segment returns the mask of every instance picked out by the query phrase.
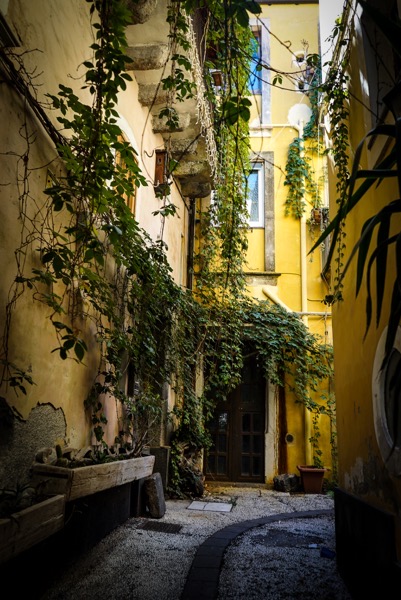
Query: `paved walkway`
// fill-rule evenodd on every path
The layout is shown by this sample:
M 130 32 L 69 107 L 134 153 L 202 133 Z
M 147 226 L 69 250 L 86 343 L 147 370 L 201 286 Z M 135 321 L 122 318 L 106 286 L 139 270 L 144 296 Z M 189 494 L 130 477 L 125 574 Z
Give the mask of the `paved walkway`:
M 38 600 L 161 600 L 283 600 L 288 598 L 346 600 L 350 598 L 336 569 L 336 561 L 321 555 L 321 546 L 327 546 L 329 551 L 335 552 L 334 519 L 334 500 L 326 495 L 289 494 L 271 491 L 265 488 L 244 488 L 225 486 L 211 489 L 195 508 L 190 500 L 168 499 L 166 514 L 160 519 L 132 518 L 112 532 L 82 557 L 65 567 L 56 580 L 49 581 L 45 592 L 38 596 L 29 596 Z M 304 574 L 312 569 L 314 590 L 309 585 Z M 45 566 L 35 577 L 45 577 L 48 571 Z M 19 595 L 5 596 L 5 600 Z M 319 592 L 315 593 L 318 580 Z
M 288 514 L 282 513 L 267 517 L 254 519 L 230 525 L 216 532 L 201 544 L 196 553 L 180 600 L 214 600 L 218 597 L 219 583 L 224 555 L 229 545 L 239 536 L 257 527 L 279 522 L 333 515 L 333 510 L 313 510 Z

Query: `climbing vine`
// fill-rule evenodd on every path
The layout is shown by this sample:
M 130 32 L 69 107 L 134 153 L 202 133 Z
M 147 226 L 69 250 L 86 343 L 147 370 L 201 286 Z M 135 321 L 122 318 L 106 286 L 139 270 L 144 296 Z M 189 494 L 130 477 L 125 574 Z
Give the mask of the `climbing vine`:
M 138 166 L 136 152 L 124 139 L 118 124 L 117 98 L 131 78 L 125 71 L 126 28 L 130 15 L 119 0 L 87 0 L 95 34 L 90 57 L 84 63 L 84 87 L 91 100 L 86 105 L 70 86 L 60 85 L 58 93 L 48 97 L 53 109 L 58 111 L 61 134 L 49 126 L 61 165 L 44 192 L 46 197 L 34 213 L 25 210 L 26 196 L 20 198 L 23 241 L 16 250 L 17 272 L 10 296 L 3 342 L 3 381 L 24 394 L 35 375 L 9 361 L 8 344 L 11 318 L 19 297 L 26 292 L 46 307 L 56 340 L 53 351 L 63 360 L 73 360 L 84 365 L 93 340 L 88 333 L 88 322 L 96 332 L 98 368 L 91 392 L 85 402 L 100 451 L 105 448 L 104 429 L 107 422 L 103 400 L 109 396 L 118 402 L 119 434 L 116 441 L 138 455 L 143 448 L 149 424 L 161 420 L 164 384 L 169 383 L 176 394 L 177 404 L 171 416 L 175 426 L 172 439 L 171 486 L 179 494 L 193 481 L 198 454 L 211 443 L 206 426 L 216 400 L 225 396 L 240 382 L 244 345 L 252 340 L 267 378 L 277 385 L 291 385 L 298 401 L 313 409 L 311 393 L 329 373 L 326 349 L 310 334 L 299 319 L 267 304 L 247 300 L 242 262 L 246 245 L 247 196 L 246 181 L 250 170 L 248 131 L 251 104 L 247 87 L 251 39 L 248 11 L 258 15 L 260 4 L 251 0 L 209 1 L 206 48 L 214 49 L 204 62 L 207 97 L 213 107 L 213 128 L 216 138 L 217 166 L 214 176 L 213 202 L 208 210 L 198 209 L 198 254 L 195 261 L 196 284 L 194 290 L 183 290 L 172 278 L 163 240 L 153 241 L 135 219 L 126 202 L 146 181 Z M 174 104 L 195 94 L 194 82 L 190 79 L 191 65 L 184 54 L 188 50 L 187 17 L 198 3 L 192 0 L 171 3 L 168 14 L 171 39 L 171 72 L 163 77 L 162 85 L 169 91 L 168 103 L 161 113 L 173 130 L 178 116 Z M 208 71 L 211 67 L 222 71 L 223 85 L 215 90 Z M 34 249 L 35 259 L 32 269 L 23 257 L 28 246 Z M 204 373 L 204 386 L 200 393 L 196 387 L 198 373 Z M 24 166 L 29 166 L 29 136 Z M 170 160 L 169 175 L 174 174 L 175 162 Z M 175 215 L 172 206 L 162 216 Z
M 326 63 L 327 71 L 325 79 L 320 87 L 324 104 L 330 125 L 330 146 L 326 151 L 332 158 L 335 166 L 338 213 L 342 210 L 346 201 L 350 175 L 349 164 L 349 133 L 348 129 L 349 101 L 348 83 L 349 79 L 348 71 L 353 27 L 353 18 L 347 18 L 351 7 L 347 5 L 343 16 L 338 18 L 330 39 L 336 44 L 333 59 Z M 345 239 L 344 222 L 341 222 L 338 227 L 335 247 L 331 245 L 327 262 L 330 266 L 334 255 L 335 268 L 334 273 L 334 288 L 332 293 L 326 296 L 325 302 L 329 305 L 338 300 L 342 300 L 342 274 L 344 265 Z M 321 235 L 313 249 L 321 242 Z
M 300 219 L 306 211 L 307 206 L 305 199 L 308 194 L 314 207 L 320 207 L 322 202 L 319 185 L 315 177 L 315 172 L 312 166 L 312 158 L 315 154 L 322 155 L 322 146 L 319 134 L 319 96 L 321 75 L 320 58 L 317 54 L 309 54 L 307 58 L 308 69 L 313 69 L 313 75 L 307 93 L 311 108 L 311 117 L 302 132 L 302 136 L 294 139 L 289 146 L 285 171 L 286 176 L 284 182 L 288 189 L 285 205 L 285 214 Z
M 172 469 L 171 486 L 177 491 L 188 486 L 194 486 L 194 474 L 199 463 L 199 452 L 210 445 L 210 437 L 206 425 L 218 397 L 224 396 L 240 382 L 242 362 L 242 333 L 243 321 L 241 308 L 245 295 L 245 281 L 243 271 L 244 252 L 247 245 L 245 224 L 247 220 L 246 183 L 250 168 L 248 123 L 251 103 L 248 90 L 249 56 L 246 50 L 251 44 L 249 17 L 244 5 L 253 12 L 260 12 L 260 7 L 255 3 L 234 2 L 230 4 L 210 1 L 207 29 L 203 78 L 207 85 L 205 92 L 213 108 L 213 128 L 217 155 L 211 206 L 207 209 L 197 207 L 197 251 L 194 258 L 195 282 L 194 295 L 203 312 L 202 355 L 204 382 L 202 393 L 197 395 L 193 390 L 186 390 L 183 403 L 174 410 L 180 420 L 172 441 Z M 213 84 L 209 69 L 220 71 L 222 80 L 218 90 Z M 191 10 L 191 2 L 182 2 L 182 7 Z
M 127 206 L 126 199 L 135 195 L 136 187 L 147 184 L 137 165 L 135 153 L 129 143 L 122 140 L 121 131 L 117 124 L 117 96 L 131 77 L 125 72 L 125 28 L 128 23 L 128 14 L 120 1 L 90 1 L 90 11 L 98 17 L 92 24 L 97 36 L 92 46 L 93 58 L 84 62 L 85 71 L 85 85 L 92 99 L 92 104 L 83 104 L 70 87 L 60 85 L 59 94 L 50 96 L 53 108 L 60 112 L 58 119 L 66 136 L 56 146 L 64 168 L 45 191 L 48 201 L 39 211 L 29 218 L 24 210 L 24 231 L 29 231 L 27 238 L 16 252 L 16 257 L 23 256 L 27 242 L 38 252 L 39 262 L 29 274 L 24 259 L 18 260 L 19 270 L 13 287 L 12 300 L 7 309 L 10 316 L 18 298 L 24 291 L 31 290 L 34 299 L 48 306 L 57 341 L 53 352 L 57 352 L 62 360 L 72 359 L 84 364 L 88 346 L 86 335 L 88 320 L 95 323 L 99 353 L 99 368 L 92 392 L 84 403 L 90 412 L 95 436 L 100 446 L 104 445 L 103 433 L 106 420 L 102 398 L 109 396 L 120 400 L 124 407 L 121 415 L 119 443 L 129 442 L 134 452 L 140 453 L 144 442 L 137 426 L 144 412 L 159 417 L 161 409 L 161 389 L 164 381 L 170 381 L 177 360 L 175 340 L 180 322 L 180 311 L 185 301 L 192 303 L 173 281 L 162 240 L 153 242 L 137 222 Z M 25 391 L 19 371 L 13 372 L 11 385 Z M 133 389 L 127 392 L 121 384 L 130 373 Z M 8 329 L 4 337 L 4 356 L 7 357 Z

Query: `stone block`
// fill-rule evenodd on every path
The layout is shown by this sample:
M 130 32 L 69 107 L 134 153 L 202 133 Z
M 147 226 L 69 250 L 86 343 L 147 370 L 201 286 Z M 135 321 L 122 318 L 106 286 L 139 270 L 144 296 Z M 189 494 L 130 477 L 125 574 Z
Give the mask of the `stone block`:
M 294 492 L 299 491 L 300 487 L 300 478 L 295 474 L 280 474 L 282 475 L 275 476 L 273 480 L 274 486 L 275 491 L 287 492 Z
M 163 89 L 162 85 L 152 84 L 139 84 L 138 99 L 142 106 L 150 106 L 164 104 L 167 102 L 168 94 L 167 90 Z
M 197 181 L 192 179 L 185 178 L 180 180 L 181 189 L 183 196 L 195 198 L 204 198 L 210 196 L 211 192 L 211 186 L 210 181 Z
M 150 454 L 155 456 L 154 472 L 159 473 L 161 477 L 163 485 L 163 489 L 166 490 L 168 483 L 169 464 L 170 456 L 170 446 L 158 446 L 156 447 L 150 447 Z
M 163 117 L 153 116 L 152 124 L 152 128 L 154 133 L 169 133 L 172 131 L 177 132 L 181 132 L 185 130 L 189 127 L 190 123 L 190 113 L 178 113 L 178 121 L 173 130 L 171 128 L 169 124 L 167 124 L 167 118 Z M 157 94 L 157 100 L 159 101 L 161 97 L 161 92 L 165 93 L 167 101 L 167 90 L 163 90 Z M 149 86 L 146 86 L 149 90 L 148 91 L 149 95 L 151 95 L 152 91 Z M 145 86 L 141 86 L 140 91 L 142 88 L 145 88 Z M 144 106 L 144 101 L 140 100 Z
M 157 4 L 157 0 L 124 0 L 124 4 L 129 10 L 131 14 L 131 18 L 130 20 L 132 24 L 142 24 L 148 21 L 154 12 L 156 8 Z
M 149 513 L 152 518 L 160 518 L 164 516 L 166 510 L 166 506 L 164 494 L 162 481 L 160 473 L 155 473 L 145 479 L 144 484 L 146 503 Z
M 126 51 L 127 56 L 131 58 L 132 62 L 126 64 L 126 70 L 153 70 L 162 68 L 165 64 L 168 58 L 169 49 L 167 44 L 158 43 L 160 44 L 138 44 L 134 46 L 129 46 Z

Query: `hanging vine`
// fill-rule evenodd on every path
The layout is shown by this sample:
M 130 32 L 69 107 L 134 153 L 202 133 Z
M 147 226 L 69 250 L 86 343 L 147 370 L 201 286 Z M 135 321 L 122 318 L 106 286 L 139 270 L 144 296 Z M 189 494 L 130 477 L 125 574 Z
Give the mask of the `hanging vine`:
M 45 307 L 55 335 L 55 351 L 63 361 L 71 359 L 84 365 L 89 345 L 88 322 L 93 323 L 96 334 L 99 368 L 86 404 L 100 452 L 106 450 L 104 398 L 115 398 L 120 405 L 118 443 L 137 455 L 141 452 L 149 423 L 161 418 L 163 385 L 168 382 L 176 392 L 175 429 L 172 440 L 171 485 L 176 493 L 184 493 L 196 475 L 196 460 L 210 442 L 206 426 L 217 398 L 225 397 L 240 381 L 244 343 L 253 340 L 267 378 L 278 385 L 289 385 L 279 373 L 291 375 L 296 399 L 310 407 L 311 393 L 328 374 L 327 353 L 307 331 L 300 320 L 264 303 L 253 302 L 246 298 L 243 259 L 246 248 L 247 196 L 246 181 L 250 170 L 248 132 L 250 105 L 248 82 L 251 37 L 248 12 L 259 14 L 260 4 L 249 0 L 209 1 L 206 47 L 215 51 L 204 63 L 207 99 L 212 103 L 217 156 L 213 200 L 209 210 L 199 212 L 199 253 L 195 262 L 196 282 L 194 293 L 180 288 L 172 278 L 163 240 L 153 241 L 134 218 L 125 200 L 147 183 L 138 166 L 134 149 L 122 137 L 117 122 L 117 97 L 131 78 L 125 71 L 126 30 L 129 14 L 119 0 L 88 0 L 95 37 L 91 47 L 92 57 L 83 63 L 86 89 L 92 101 L 86 105 L 69 86 L 60 85 L 58 94 L 48 96 L 53 109 L 58 111 L 62 133 L 52 136 L 61 163 L 60 171 L 45 191 L 45 200 L 35 200 L 37 211 L 25 211 L 26 195 L 20 197 L 23 232 L 21 245 L 16 249 L 17 271 L 7 311 L 7 324 L 3 339 L 3 382 L 25 394 L 35 375 L 11 362 L 8 350 L 10 320 L 20 295 L 28 293 Z M 191 65 L 184 54 L 188 48 L 188 17 L 198 4 L 193 0 L 171 3 L 168 17 L 173 38 L 171 72 L 161 84 L 171 92 L 163 115 L 174 126 L 176 118 L 174 103 L 195 94 L 195 83 L 190 79 Z M 218 91 L 212 86 L 209 70 L 213 66 L 223 73 L 223 84 Z M 23 258 L 27 247 L 33 248 L 36 259 L 32 270 Z M 27 155 L 20 160 L 29 171 L 30 136 L 26 135 Z M 204 388 L 200 393 L 195 384 L 200 370 L 205 374 Z M 130 372 L 134 387 L 127 391 L 122 383 Z
M 326 63 L 327 71 L 325 79 L 321 86 L 322 97 L 330 124 L 330 146 L 325 152 L 332 156 L 335 167 L 338 213 L 342 211 L 346 201 L 350 175 L 349 164 L 349 140 L 348 121 L 349 113 L 348 72 L 353 26 L 353 17 L 349 18 L 351 7 L 347 4 L 342 18 L 338 18 L 330 39 L 337 44 L 332 60 Z M 325 303 L 329 305 L 338 300 L 342 300 L 342 274 L 344 265 L 345 241 L 344 220 L 339 224 L 336 236 L 336 244 L 331 246 L 327 261 L 327 265 L 331 264 L 333 257 L 335 263 L 333 292 L 326 296 Z M 321 235 L 312 250 L 322 242 Z
M 287 197 L 285 203 L 285 215 L 291 215 L 297 219 L 301 219 L 307 208 L 306 197 L 307 193 L 314 207 L 320 207 L 322 202 L 318 183 L 316 179 L 316 174 L 312 166 L 313 155 L 322 155 L 322 146 L 319 133 L 319 97 L 321 76 L 320 57 L 315 54 L 309 54 L 306 59 L 309 71 L 313 69 L 313 76 L 310 82 L 307 93 L 311 108 L 311 117 L 302 132 L 302 136 L 295 138 L 288 148 L 284 185 L 288 187 Z

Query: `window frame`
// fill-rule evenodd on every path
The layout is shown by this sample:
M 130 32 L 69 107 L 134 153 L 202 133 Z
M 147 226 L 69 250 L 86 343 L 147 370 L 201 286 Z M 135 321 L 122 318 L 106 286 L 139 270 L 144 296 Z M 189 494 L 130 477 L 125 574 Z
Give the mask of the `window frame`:
M 247 209 L 248 211 L 247 226 L 252 229 L 255 228 L 265 228 L 264 207 L 264 164 L 261 162 L 253 162 L 251 168 L 250 172 L 247 179 L 246 190 L 248 191 L 248 181 L 249 177 L 253 172 L 257 172 L 258 190 L 258 220 L 251 220 L 251 213 L 250 208 L 251 202 L 248 197 L 248 193 L 246 195 Z
M 257 52 L 252 52 L 250 63 L 250 67 L 248 81 L 248 88 L 251 93 L 255 95 L 262 95 L 262 83 L 263 85 L 262 76 L 262 70 L 257 71 L 257 67 L 262 64 L 262 33 L 260 27 L 252 27 L 252 34 L 254 39 L 252 41 L 256 41 L 256 48 Z M 256 82 L 253 86 L 251 79 Z

